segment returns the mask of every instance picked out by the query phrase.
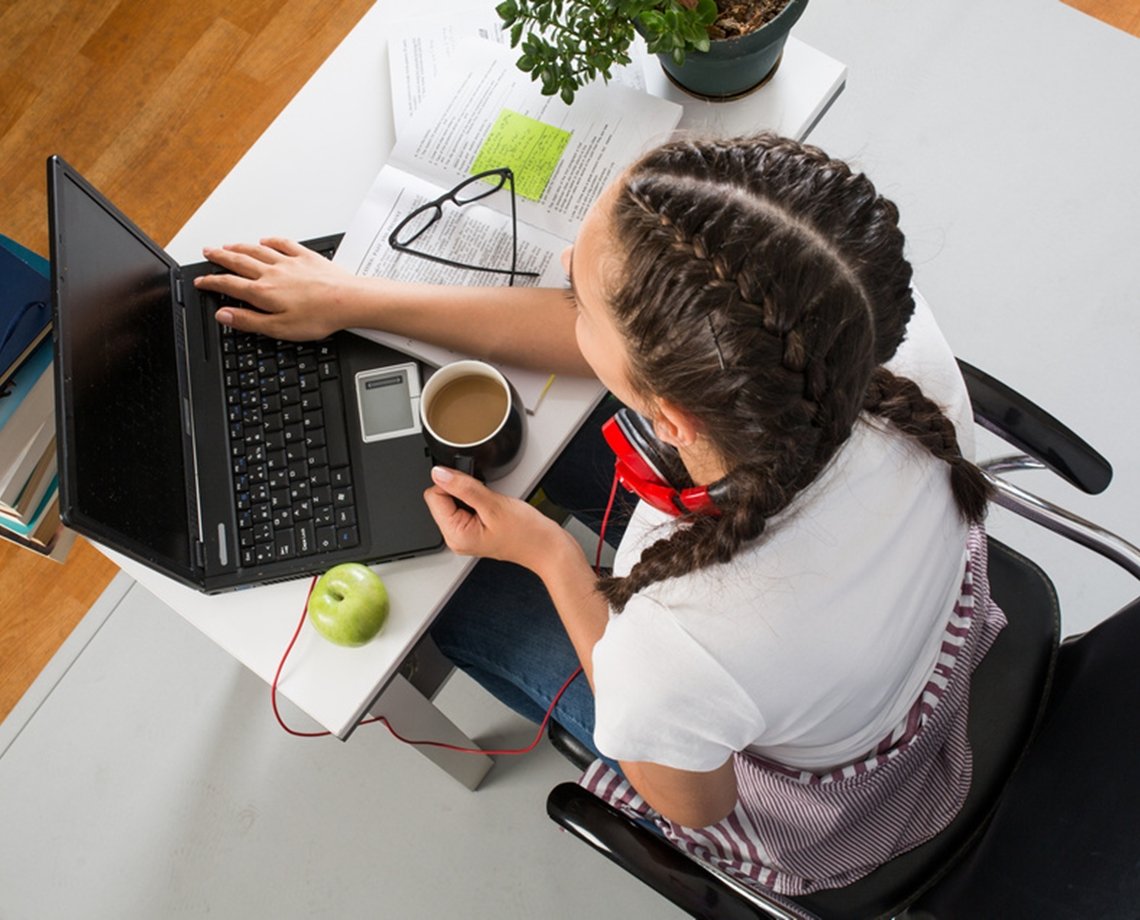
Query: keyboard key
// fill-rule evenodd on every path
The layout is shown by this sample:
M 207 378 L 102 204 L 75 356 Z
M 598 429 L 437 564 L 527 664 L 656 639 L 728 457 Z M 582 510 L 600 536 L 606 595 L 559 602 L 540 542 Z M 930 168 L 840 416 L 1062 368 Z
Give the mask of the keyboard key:
M 278 560 L 285 560 L 293 558 L 296 554 L 293 530 L 285 530 L 280 532 L 276 535 L 275 546 L 275 555 Z
M 307 521 L 298 525 L 294 531 L 296 550 L 299 555 L 307 555 L 317 551 L 315 532 L 313 525 L 311 521 Z
M 328 447 L 318 446 L 308 450 L 308 456 L 307 457 L 309 466 L 315 468 L 328 466 Z

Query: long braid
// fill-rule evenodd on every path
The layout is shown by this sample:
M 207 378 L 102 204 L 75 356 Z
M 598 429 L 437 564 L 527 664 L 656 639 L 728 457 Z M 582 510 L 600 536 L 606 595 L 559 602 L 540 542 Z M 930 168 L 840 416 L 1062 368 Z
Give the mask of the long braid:
M 965 459 L 960 451 L 955 428 L 933 401 L 926 397 L 913 381 L 896 376 L 882 366 L 874 370 L 864 403 L 865 410 L 886 420 L 916 440 L 932 454 L 949 465 L 951 486 L 956 502 L 964 519 L 970 522 L 979 522 L 984 516 L 992 488 L 976 466 Z
M 633 385 L 647 395 L 666 399 L 694 414 L 729 471 L 719 517 L 690 515 L 666 537 L 649 546 L 626 578 L 601 578 L 598 586 L 617 610 L 648 584 L 730 560 L 742 545 L 763 535 L 767 522 L 813 482 L 848 437 L 859 413 L 865 409 L 885 418 L 950 464 L 955 496 L 967 518 L 980 514 L 970 467 L 959 454 L 951 425 L 912 383 L 906 393 L 875 369 L 895 353 L 914 307 L 896 207 L 877 193 L 869 180 L 816 148 L 772 136 L 721 142 L 677 141 L 653 151 L 630 171 L 613 210 L 615 235 L 624 251 L 623 281 L 609 297 L 614 316 L 629 343 L 629 373 Z

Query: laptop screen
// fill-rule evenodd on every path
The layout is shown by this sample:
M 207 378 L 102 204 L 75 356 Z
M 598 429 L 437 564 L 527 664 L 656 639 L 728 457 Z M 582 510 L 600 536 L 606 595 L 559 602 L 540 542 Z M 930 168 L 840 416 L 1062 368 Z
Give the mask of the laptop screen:
M 191 550 L 175 324 L 171 290 L 171 267 L 159 249 L 61 162 L 53 161 L 53 254 L 56 285 L 57 380 L 63 385 L 60 395 L 62 451 L 61 488 L 64 512 L 74 527 L 117 548 L 184 572 L 190 568 Z

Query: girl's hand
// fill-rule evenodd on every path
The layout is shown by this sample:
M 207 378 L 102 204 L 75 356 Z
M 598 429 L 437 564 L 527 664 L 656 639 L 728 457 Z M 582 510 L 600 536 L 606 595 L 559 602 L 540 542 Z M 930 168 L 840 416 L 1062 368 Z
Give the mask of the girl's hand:
M 238 244 L 202 250 L 206 258 L 233 273 L 205 275 L 194 280 L 198 288 L 219 293 L 247 303 L 253 308 L 225 306 L 216 313 L 217 321 L 240 330 L 260 333 L 275 338 L 299 341 L 319 340 L 348 325 L 343 311 L 345 294 L 354 280 L 353 276 L 324 257 L 291 240 L 269 237 L 258 244 Z
M 425 500 L 449 548 L 458 554 L 492 558 L 515 563 L 539 573 L 543 563 L 551 560 L 564 540 L 571 539 L 556 523 L 525 502 L 496 493 L 473 477 L 445 467 L 435 467 L 432 472 L 434 485 L 424 493 Z

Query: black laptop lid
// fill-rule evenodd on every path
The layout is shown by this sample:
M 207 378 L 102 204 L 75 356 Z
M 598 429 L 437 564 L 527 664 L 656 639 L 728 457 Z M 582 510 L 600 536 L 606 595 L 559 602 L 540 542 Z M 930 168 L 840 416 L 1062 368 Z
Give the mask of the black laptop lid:
M 48 163 L 61 513 L 65 522 L 80 532 L 186 580 L 193 574 L 191 535 L 196 529 L 187 489 L 187 448 L 189 435 L 184 429 L 182 359 L 172 293 L 172 273 L 176 266 L 169 257 L 62 160 L 53 157 Z

